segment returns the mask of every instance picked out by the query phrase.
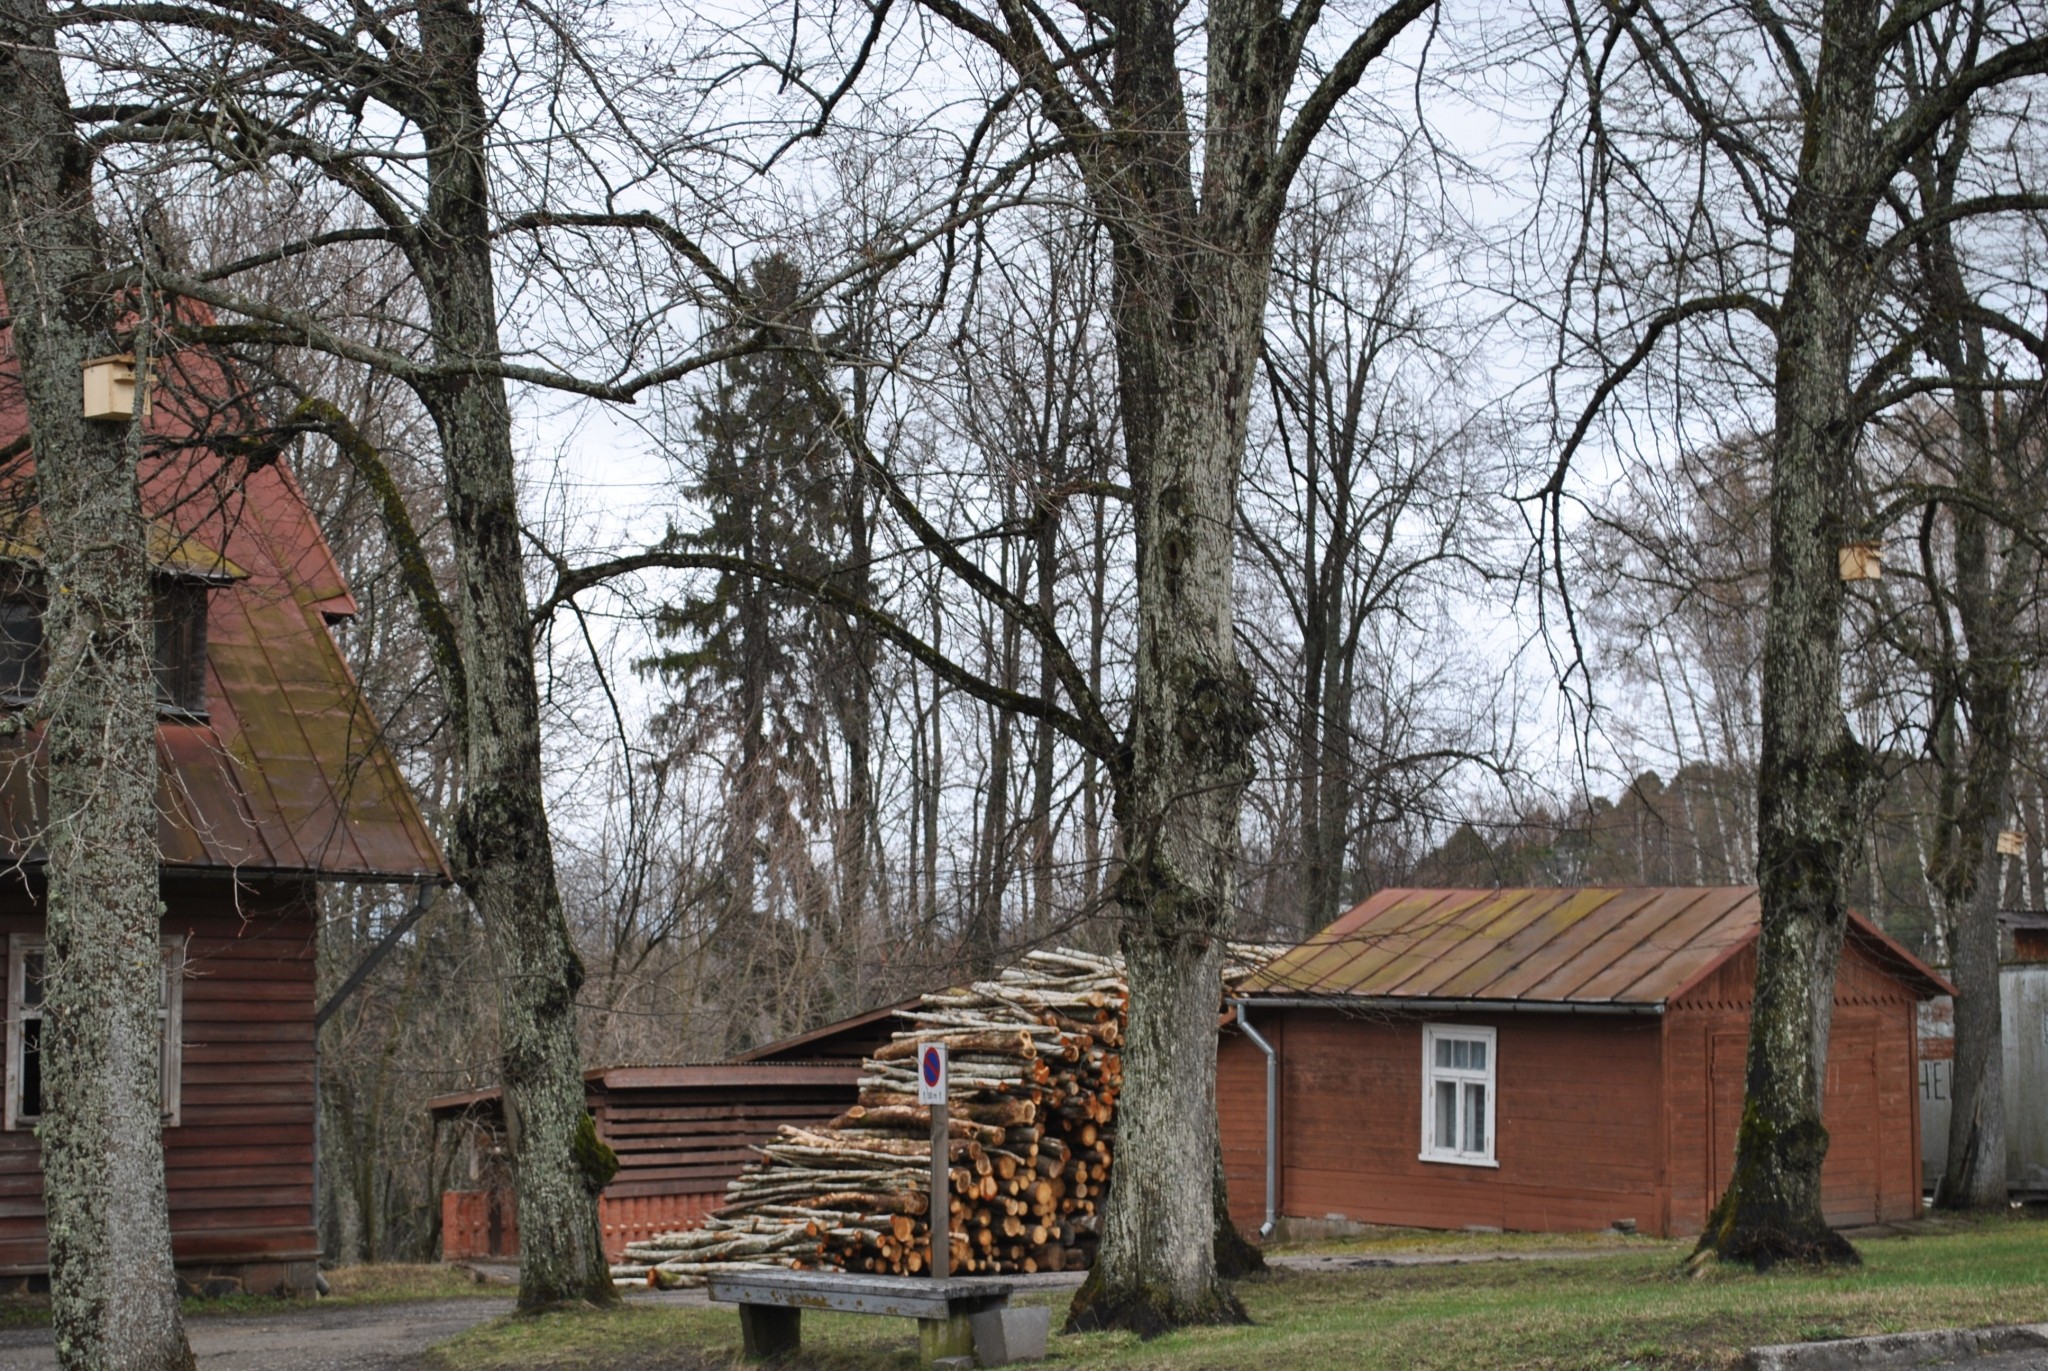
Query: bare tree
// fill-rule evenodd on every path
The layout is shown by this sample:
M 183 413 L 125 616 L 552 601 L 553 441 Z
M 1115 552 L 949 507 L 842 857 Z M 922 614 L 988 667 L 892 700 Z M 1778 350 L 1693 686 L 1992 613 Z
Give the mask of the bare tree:
M 596 1220 L 597 1160 L 580 1157 L 574 1144 L 585 1116 L 575 999 L 584 971 L 563 917 L 543 799 L 541 739 L 511 420 L 496 295 L 490 149 L 498 117 L 484 91 L 487 20 L 461 0 L 426 0 L 399 11 L 264 9 L 227 5 L 108 7 L 86 16 L 116 100 L 80 112 L 104 124 L 104 140 L 193 156 L 228 176 L 279 169 L 294 181 L 308 177 L 359 203 L 370 219 L 190 273 L 160 273 L 160 283 L 240 317 L 183 333 L 206 343 L 310 347 L 383 370 L 410 386 L 438 433 L 457 593 L 444 603 L 420 552 L 420 539 L 395 491 L 380 506 L 429 639 L 453 728 L 461 741 L 463 782 L 452 847 L 457 878 L 484 918 L 500 994 L 501 1063 L 519 1184 L 522 1305 L 574 1298 L 615 1301 Z M 239 274 L 331 245 L 368 240 L 390 245 L 411 270 L 425 322 L 416 352 L 375 349 L 327 322 L 236 292 Z M 324 431 L 375 486 L 391 487 L 380 456 L 331 401 L 314 398 L 289 416 L 284 429 Z M 357 118 L 371 100 L 397 121 L 391 130 Z
M 1636 6 L 1591 17 L 1568 5 L 1573 75 L 1589 97 L 1586 231 L 1577 241 L 1568 273 L 1577 282 L 1630 283 L 1626 350 L 1614 357 L 1609 314 L 1579 338 L 1606 372 L 1566 441 L 1544 499 L 1559 510 L 1565 470 L 1604 400 L 1640 370 L 1667 338 L 1699 347 L 1769 403 L 1771 546 L 1762 666 L 1758 871 L 1764 910 L 1747 1070 L 1748 1093 L 1731 1182 L 1703 1235 L 1700 1252 L 1765 1265 L 1779 1259 L 1854 1261 L 1854 1251 L 1823 1219 L 1819 1177 L 1828 1142 L 1821 1115 L 1830 1019 L 1862 803 L 1874 772 L 1870 751 L 1843 715 L 1841 548 L 1864 535 L 1856 449 L 1867 420 L 1915 392 L 1956 384 L 1956 377 L 1908 375 L 1918 341 L 1882 331 L 1881 299 L 1931 221 L 1900 221 L 1886 198 L 1921 153 L 1975 100 L 2048 69 L 2048 38 L 2028 6 L 1818 0 L 1794 7 Z M 2034 189 L 1985 164 L 1986 188 L 1939 217 L 1977 223 L 2027 203 Z M 1754 330 L 1770 366 L 1749 371 L 1729 335 Z M 1793 117 L 1761 118 L 1762 102 L 1775 102 Z
M 27 410 L 43 536 L 48 669 L 32 709 L 4 721 L 10 734 L 43 722 L 48 760 L 46 960 L 41 970 L 46 1111 L 40 1129 L 55 1338 L 60 1365 L 95 1371 L 189 1371 L 195 1364 L 183 1329 L 173 1268 L 161 1137 L 162 965 L 156 811 L 157 704 L 153 672 L 152 563 L 140 484 L 141 414 L 124 424 L 81 417 L 80 377 L 87 358 L 134 350 L 145 377 L 154 343 L 148 310 L 135 320 L 136 297 L 110 286 L 111 256 L 94 206 L 92 154 L 74 132 L 50 14 L 40 0 L 12 0 L 0 10 L 0 185 L 6 197 L 0 251 L 17 382 Z
M 922 8 L 1001 62 L 1073 166 L 1114 255 L 1112 317 L 1124 447 L 1136 523 L 1137 663 L 1116 815 L 1125 858 L 1114 887 L 1132 988 L 1126 1082 L 1118 1116 L 1122 1169 L 1106 1218 L 1101 1258 L 1072 1308 L 1072 1326 L 1160 1328 L 1243 1316 L 1215 1275 L 1211 1186 L 1185 1160 L 1215 1151 L 1213 1019 L 1221 940 L 1233 916 L 1239 806 L 1261 717 L 1236 649 L 1232 609 L 1235 506 L 1276 231 L 1295 177 L 1341 102 L 1400 33 L 1429 8 L 1428 0 L 1397 0 L 1343 43 L 1325 68 L 1305 62 L 1324 16 L 1323 6 L 1216 0 L 1195 31 L 1166 3 L 1058 10 L 926 0 Z M 1190 105 L 1192 65 L 1202 70 L 1200 105 Z M 1200 32 L 1200 50 L 1184 52 L 1188 32 Z
M 1424 261 L 1445 251 L 1402 168 L 1371 184 L 1339 168 L 1312 180 L 1281 238 L 1262 370 L 1265 392 L 1239 502 L 1246 608 L 1240 617 L 1270 714 L 1277 719 L 1265 775 L 1253 795 L 1274 811 L 1269 874 L 1257 899 L 1273 932 L 1307 937 L 1371 890 L 1376 840 L 1445 786 L 1462 765 L 1490 748 L 1483 671 L 1448 648 L 1454 601 L 1483 579 L 1477 553 L 1484 522 L 1476 450 L 1486 417 L 1460 393 L 1461 354 L 1475 336 L 1443 301 L 1422 299 Z

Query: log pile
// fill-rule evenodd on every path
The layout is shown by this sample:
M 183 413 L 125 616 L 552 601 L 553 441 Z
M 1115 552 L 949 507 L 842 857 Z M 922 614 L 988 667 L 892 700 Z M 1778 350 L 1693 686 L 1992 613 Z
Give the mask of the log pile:
M 783 1126 L 727 1189 L 726 1202 L 697 1228 L 633 1243 L 613 1275 L 619 1284 L 699 1284 L 706 1272 L 742 1266 L 775 1266 L 916 1275 L 931 1263 L 930 1110 L 916 1104 L 915 1056 L 921 1043 L 937 1039 L 949 1048 L 949 1177 L 946 1225 L 954 1274 L 992 1274 L 1085 1269 L 1094 1259 L 1100 1211 L 1112 1170 L 1126 990 L 1120 960 L 1060 948 L 1033 952 L 992 980 L 923 996 L 890 1042 L 865 1061 L 858 1104 L 823 1127 Z M 1240 945 L 1232 947 L 1224 980 L 1238 980 L 1274 950 Z

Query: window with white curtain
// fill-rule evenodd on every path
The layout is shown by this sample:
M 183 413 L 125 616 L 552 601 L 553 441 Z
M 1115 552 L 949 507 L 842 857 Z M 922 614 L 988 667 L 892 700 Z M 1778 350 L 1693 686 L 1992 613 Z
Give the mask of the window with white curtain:
M 1491 1028 L 1425 1024 L 1423 1032 L 1422 1160 L 1497 1167 L 1495 1151 L 1496 1031 Z

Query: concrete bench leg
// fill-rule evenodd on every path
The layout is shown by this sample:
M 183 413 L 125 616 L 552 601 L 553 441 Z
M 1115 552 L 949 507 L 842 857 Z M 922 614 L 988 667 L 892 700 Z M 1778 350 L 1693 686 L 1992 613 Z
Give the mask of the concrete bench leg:
M 975 1313 L 970 1319 L 977 1365 L 986 1368 L 1042 1359 L 1047 1355 L 1050 1310 L 1043 1306 L 1011 1307 L 1006 1306 Z
M 765 1360 L 800 1348 L 802 1309 L 790 1307 L 742 1304 L 739 1308 L 745 1358 L 752 1360 Z
M 943 1358 L 966 1356 L 971 1358 L 974 1352 L 974 1341 L 969 1317 L 965 1314 L 957 1314 L 945 1319 L 919 1318 L 919 1359 L 928 1366 Z

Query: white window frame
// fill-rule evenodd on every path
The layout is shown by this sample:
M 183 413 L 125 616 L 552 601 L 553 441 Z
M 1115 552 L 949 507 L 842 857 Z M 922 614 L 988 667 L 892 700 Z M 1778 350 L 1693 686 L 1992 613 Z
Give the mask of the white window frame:
M 40 1007 L 31 1011 L 24 1006 L 26 965 L 29 955 L 46 951 L 46 940 L 38 934 L 11 934 L 7 941 L 4 1117 L 0 1117 L 0 1129 L 7 1131 L 33 1130 L 41 1116 L 23 1114 L 21 1097 L 24 1041 L 22 1027 L 27 1019 L 42 1019 Z M 176 1126 L 180 1123 L 182 1062 L 182 1007 L 186 941 L 184 934 L 162 939 L 163 990 L 158 1015 L 164 1031 L 160 1056 L 162 1067 L 161 1093 L 164 1127 Z
M 1498 1054 L 1497 1033 L 1494 1028 L 1446 1024 L 1424 1024 L 1422 1038 L 1421 1161 L 1498 1169 L 1495 1117 L 1498 1091 Z M 1434 1107 L 1436 1084 L 1441 1081 L 1453 1081 L 1462 1084 L 1479 1083 L 1485 1085 L 1485 1151 L 1468 1153 L 1454 1146 L 1442 1147 L 1435 1136 L 1436 1117 Z M 1436 1043 L 1447 1040 L 1484 1042 L 1487 1066 L 1484 1071 L 1436 1066 Z

